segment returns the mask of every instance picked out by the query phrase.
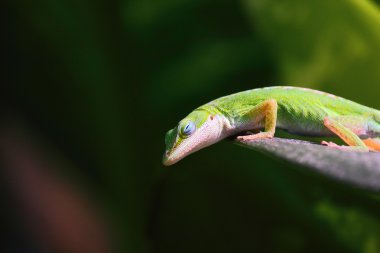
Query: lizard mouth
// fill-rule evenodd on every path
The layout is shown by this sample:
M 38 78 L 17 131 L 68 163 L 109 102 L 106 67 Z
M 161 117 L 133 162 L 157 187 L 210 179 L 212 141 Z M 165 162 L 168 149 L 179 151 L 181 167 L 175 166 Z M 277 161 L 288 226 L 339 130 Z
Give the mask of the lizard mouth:
M 174 149 L 166 151 L 163 155 L 162 162 L 164 166 L 168 166 L 172 165 L 176 163 L 183 158 L 193 152 L 187 149 L 187 145 L 178 145 L 177 149 Z
M 169 166 L 175 163 L 175 161 L 174 161 L 165 155 L 164 156 L 162 160 L 163 165 L 168 166 Z
M 162 161 L 163 165 L 168 166 L 169 166 L 175 163 L 175 160 L 174 162 L 172 158 L 171 160 L 170 153 L 169 151 L 166 151 L 163 156 Z

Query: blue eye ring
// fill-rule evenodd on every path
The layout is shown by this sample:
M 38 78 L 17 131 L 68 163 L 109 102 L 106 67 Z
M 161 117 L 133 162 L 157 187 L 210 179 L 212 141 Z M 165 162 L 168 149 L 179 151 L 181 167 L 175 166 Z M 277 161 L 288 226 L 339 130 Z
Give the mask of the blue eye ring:
M 196 128 L 195 124 L 192 122 L 188 122 L 185 127 L 184 127 L 182 132 L 183 132 L 184 135 L 189 136 L 194 133 L 194 132 Z

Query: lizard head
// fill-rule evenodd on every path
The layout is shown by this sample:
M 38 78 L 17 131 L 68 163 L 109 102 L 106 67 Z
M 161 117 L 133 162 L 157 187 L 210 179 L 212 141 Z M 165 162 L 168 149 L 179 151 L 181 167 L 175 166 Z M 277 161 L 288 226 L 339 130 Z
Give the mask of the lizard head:
M 189 114 L 189 115 L 179 122 L 177 126 L 167 132 L 165 138 L 166 149 L 163 158 L 163 164 L 167 166 L 174 164 L 188 155 L 212 144 L 218 141 L 220 138 L 222 127 L 218 116 L 213 115 L 209 112 L 201 109 L 198 109 Z

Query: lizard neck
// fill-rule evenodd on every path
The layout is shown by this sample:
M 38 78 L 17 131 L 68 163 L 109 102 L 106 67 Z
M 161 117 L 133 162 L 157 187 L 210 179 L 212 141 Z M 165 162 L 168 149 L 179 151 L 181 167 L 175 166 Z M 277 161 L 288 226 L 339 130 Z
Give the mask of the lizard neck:
M 215 130 L 219 133 L 217 133 L 217 138 L 220 140 L 234 134 L 235 127 L 234 126 L 234 121 L 232 117 L 225 111 L 218 107 L 218 106 L 210 104 L 207 104 L 202 106 L 198 109 L 201 109 L 207 111 L 213 118 L 217 123 L 218 127 L 219 128 Z

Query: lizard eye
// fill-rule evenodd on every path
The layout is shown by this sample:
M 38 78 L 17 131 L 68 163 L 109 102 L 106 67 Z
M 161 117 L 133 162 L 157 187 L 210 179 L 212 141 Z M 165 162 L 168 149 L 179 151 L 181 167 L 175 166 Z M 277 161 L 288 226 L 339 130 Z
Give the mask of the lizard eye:
M 194 123 L 193 122 L 189 122 L 183 129 L 183 134 L 187 136 L 189 136 L 194 133 L 194 132 L 196 128 Z

